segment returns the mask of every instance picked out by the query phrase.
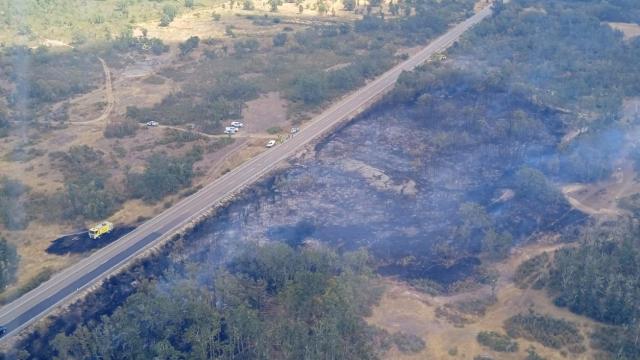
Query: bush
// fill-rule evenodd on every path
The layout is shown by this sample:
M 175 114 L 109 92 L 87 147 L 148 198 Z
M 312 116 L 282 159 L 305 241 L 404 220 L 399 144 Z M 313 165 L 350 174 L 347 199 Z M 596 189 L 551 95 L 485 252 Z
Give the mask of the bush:
M 271 127 L 266 130 L 268 134 L 274 135 L 279 133 L 283 131 L 282 130 L 280 127 L 274 126 L 276 127 Z
M 235 41 L 234 46 L 235 53 L 239 56 L 241 56 L 255 52 L 259 49 L 260 45 L 258 41 L 254 39 L 249 39 L 245 40 Z
M 541 280 L 545 275 L 545 268 L 549 260 L 549 254 L 544 252 L 536 256 L 521 263 L 517 268 L 514 274 L 514 282 L 521 288 L 527 288 L 530 284 Z
M 28 193 L 29 189 L 18 180 L 13 180 L 6 178 L 0 178 L 0 221 L 8 230 L 21 230 L 27 227 L 30 220 L 28 213 L 27 204 L 25 197 Z
M 244 0 L 243 5 L 243 10 L 254 10 L 255 8 L 254 4 L 252 0 Z
M 60 219 L 71 220 L 80 217 L 93 220 L 99 220 L 105 218 L 118 208 L 121 201 L 119 192 L 107 186 L 108 173 L 106 164 L 103 159 L 104 154 L 86 145 L 71 147 L 68 152 L 52 152 L 49 156 L 54 165 L 60 169 L 64 176 L 65 188 L 64 192 L 55 194 L 48 199 L 46 211 L 50 214 L 56 214 Z
M 395 332 L 391 337 L 393 342 L 400 351 L 404 353 L 416 353 L 420 352 L 425 349 L 426 344 L 421 338 L 417 336 L 412 334 L 408 334 L 401 332 Z
M 105 128 L 104 133 L 105 138 L 118 138 L 131 137 L 135 135 L 139 127 L 139 125 L 135 121 L 127 120 L 123 120 L 125 121 L 109 122 Z
M 191 142 L 204 139 L 204 136 L 198 133 L 193 132 L 189 131 L 182 131 L 174 129 L 169 128 L 165 130 L 163 139 L 156 141 L 156 144 L 163 145 L 176 142 L 179 143 L 184 143 Z
M 492 331 L 482 331 L 478 333 L 477 338 L 478 343 L 491 349 L 498 352 L 517 352 L 518 348 L 518 343 L 511 340 L 508 336 L 500 334 L 496 332 Z
M 288 37 L 289 36 L 285 33 L 279 33 L 275 35 L 273 39 L 273 45 L 277 47 L 280 47 L 285 45 L 287 41 Z
M 198 47 L 199 43 L 199 39 L 200 40 L 198 36 L 192 36 L 184 42 L 180 44 L 179 43 L 180 52 L 181 50 L 181 55 L 184 56 L 188 54 Z
M 16 250 L 16 247 L 12 244 L 8 242 L 4 238 L 0 237 L 0 291 L 4 290 L 7 286 L 15 280 L 15 275 L 17 271 L 18 267 L 19 257 Z
M 317 72 L 306 72 L 297 75 L 293 81 L 289 95 L 290 98 L 295 101 L 301 101 L 308 105 L 317 105 L 323 102 L 327 99 L 327 85 L 326 78 L 323 73 Z
M 520 314 L 512 317 L 506 320 L 504 326 L 508 335 L 513 338 L 524 338 L 531 341 L 536 341 L 548 347 L 559 349 L 565 346 L 580 345 L 583 341 L 583 337 L 574 323 L 561 319 L 557 319 L 550 316 L 536 313 L 530 310 L 528 314 Z
M 127 173 L 127 187 L 132 197 L 141 198 L 146 201 L 156 201 L 160 200 L 169 194 L 174 193 L 183 188 L 190 185 L 194 175 L 192 167 L 194 159 L 187 156 L 180 158 L 174 158 L 170 157 L 165 154 L 153 154 L 147 161 L 145 170 L 141 173 Z

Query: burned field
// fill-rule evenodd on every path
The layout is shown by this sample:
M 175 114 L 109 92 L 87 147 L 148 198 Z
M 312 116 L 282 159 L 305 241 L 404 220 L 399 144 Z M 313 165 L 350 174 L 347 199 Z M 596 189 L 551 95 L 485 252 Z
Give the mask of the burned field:
M 496 119 L 509 118 L 515 105 L 500 106 L 509 100 L 509 94 L 491 93 L 482 96 L 466 91 L 432 108 L 411 109 L 402 105 L 387 111 L 375 110 L 317 146 L 315 155 L 256 187 L 241 201 L 231 205 L 219 219 L 213 220 L 207 237 L 213 242 L 230 243 L 281 241 L 293 246 L 308 242 L 322 242 L 343 252 L 365 247 L 374 255 L 382 273 L 411 278 L 431 277 L 433 281 L 449 284 L 471 275 L 481 262 L 476 258 L 486 252 L 507 251 L 512 244 L 523 241 L 538 231 L 549 230 L 549 223 L 561 229 L 586 218 L 571 208 L 540 171 L 528 166 L 539 159 L 553 157 L 562 116 L 520 100 L 519 113 L 540 130 L 535 138 L 516 137 L 496 142 L 498 128 L 510 125 L 497 122 L 472 130 L 466 125 L 480 122 L 465 117 L 466 106 L 484 107 L 479 116 Z M 496 233 L 498 239 L 495 244 L 488 244 L 486 232 Z M 525 189 L 534 191 L 534 195 L 523 195 Z

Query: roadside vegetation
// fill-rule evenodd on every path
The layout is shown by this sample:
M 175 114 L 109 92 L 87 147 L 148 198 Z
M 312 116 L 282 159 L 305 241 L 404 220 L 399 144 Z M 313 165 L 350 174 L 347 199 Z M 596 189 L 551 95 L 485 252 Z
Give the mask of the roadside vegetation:
M 16 272 L 18 267 L 19 257 L 16 251 L 15 246 L 8 242 L 4 238 L 0 237 L 0 290 L 3 290 L 10 284 L 15 280 Z
M 271 359 L 332 358 L 351 359 L 374 358 L 377 352 L 372 331 L 361 318 L 380 295 L 379 288 L 374 285 L 367 263 L 367 254 L 363 252 L 339 255 L 325 249 L 293 249 L 281 243 L 247 248 L 227 265 L 204 272 L 196 266 L 180 277 L 167 270 L 162 279 L 146 283 L 138 293 L 129 297 L 121 307 L 99 321 L 80 326 L 68 335 L 60 334 L 53 340 L 54 354 L 64 358 L 152 358 L 185 357 L 201 359 L 216 358 L 258 358 Z M 181 270 L 190 268 L 189 264 L 176 264 Z

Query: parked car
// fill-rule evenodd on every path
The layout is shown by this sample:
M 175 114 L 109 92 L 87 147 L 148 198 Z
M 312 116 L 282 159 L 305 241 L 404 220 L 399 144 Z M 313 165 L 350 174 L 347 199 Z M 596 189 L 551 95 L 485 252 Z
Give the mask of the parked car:
M 294 134 L 300 131 L 301 130 L 297 127 L 292 127 L 290 131 L 291 134 Z
M 232 121 L 230 125 L 237 128 L 241 128 L 245 125 L 241 122 L 235 121 Z
M 7 328 L 5 326 L 1 326 L 0 324 L 0 337 L 4 336 L 7 332 Z
M 238 130 L 238 128 L 231 126 L 230 127 L 226 127 L 224 131 L 225 134 L 235 134 Z
M 266 147 L 269 148 L 270 148 L 276 145 L 276 141 L 272 139 L 273 140 L 269 140 L 266 144 Z
M 156 127 L 160 124 L 156 121 L 150 121 L 146 123 L 147 126 L 152 127 Z

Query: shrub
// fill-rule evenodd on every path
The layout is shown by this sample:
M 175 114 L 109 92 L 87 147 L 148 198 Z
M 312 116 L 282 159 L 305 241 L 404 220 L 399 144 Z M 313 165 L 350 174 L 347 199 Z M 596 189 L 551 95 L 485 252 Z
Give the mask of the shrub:
M 111 122 L 105 127 L 104 134 L 105 138 L 121 138 L 134 136 L 138 130 L 139 126 L 135 121 L 129 120 L 125 120 L 123 121 Z
M 243 5 L 243 10 L 254 10 L 255 7 L 253 1 L 251 0 L 244 0 Z
M 514 275 L 514 282 L 521 288 L 526 288 L 532 283 L 540 280 L 542 276 L 545 276 L 544 271 L 547 264 L 549 260 L 549 255 L 545 252 L 536 256 L 521 263 L 517 268 Z
M 145 170 L 141 173 L 127 173 L 127 187 L 132 197 L 141 198 L 146 201 L 157 201 L 169 194 L 174 193 L 183 188 L 190 185 L 194 175 L 192 167 L 195 159 L 189 156 L 178 158 L 169 157 L 165 154 L 153 154 L 147 161 Z
M 412 334 L 408 334 L 401 332 L 395 332 L 391 337 L 393 342 L 400 351 L 404 353 L 417 353 L 423 350 L 426 346 L 425 342 L 421 338 L 417 336 Z
M 273 134 L 277 134 L 283 131 L 282 130 L 280 127 L 274 126 L 276 127 L 271 127 L 266 130 L 268 134 L 275 135 Z
M 20 230 L 26 228 L 30 220 L 27 210 L 27 203 L 25 200 L 25 196 L 29 190 L 26 186 L 19 181 L 6 178 L 0 178 L 0 221 L 8 230 Z
M 286 33 L 279 33 L 275 35 L 273 39 L 273 45 L 279 47 L 283 46 L 286 44 L 288 37 Z
M 493 331 L 482 331 L 478 333 L 477 338 L 478 343 L 491 349 L 498 352 L 517 352 L 518 348 L 518 343 L 512 340 L 508 336 L 497 333 Z
M 7 286 L 9 284 L 15 280 L 15 275 L 18 267 L 19 257 L 17 253 L 16 249 L 14 245 L 8 242 L 4 238 L 0 237 L 0 291 L 5 289 Z
M 198 47 L 199 43 L 199 39 L 200 40 L 198 36 L 192 36 L 184 42 L 179 45 L 180 51 L 181 51 L 181 55 L 184 56 L 188 54 Z
M 520 314 L 512 317 L 506 320 L 504 326 L 508 335 L 513 338 L 524 338 L 531 341 L 536 341 L 548 347 L 559 349 L 565 346 L 579 344 L 583 342 L 583 337 L 574 323 L 561 319 L 557 319 L 550 316 L 536 313 L 530 310 L 528 314 Z

